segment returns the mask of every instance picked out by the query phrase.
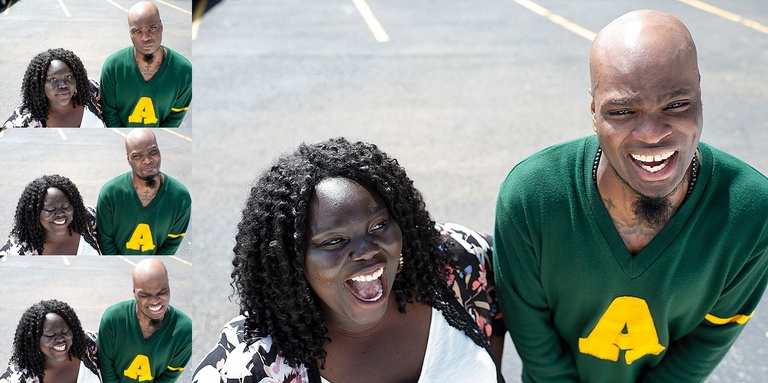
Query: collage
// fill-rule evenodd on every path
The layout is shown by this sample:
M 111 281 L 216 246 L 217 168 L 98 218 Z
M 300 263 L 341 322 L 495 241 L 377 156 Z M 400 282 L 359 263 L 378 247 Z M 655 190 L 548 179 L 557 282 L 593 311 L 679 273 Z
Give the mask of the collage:
M 369 0 L 0 0 L 0 282 L 0 383 L 257 382 L 762 382 L 768 374 L 768 167 L 768 4 L 744 0 L 575 0 L 389 1 Z

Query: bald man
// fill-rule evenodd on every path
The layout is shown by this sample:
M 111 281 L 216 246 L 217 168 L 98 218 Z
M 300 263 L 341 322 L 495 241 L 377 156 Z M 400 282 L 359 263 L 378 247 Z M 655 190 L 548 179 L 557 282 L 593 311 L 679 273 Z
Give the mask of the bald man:
M 104 255 L 174 255 L 183 240 L 191 217 L 191 198 L 186 186 L 160 171 L 161 157 L 155 134 L 150 129 L 134 129 L 125 138 L 126 158 L 132 170 L 107 182 L 101 189 L 97 202 L 96 215 L 99 244 Z
M 99 362 L 103 383 L 151 382 L 158 383 L 174 382 L 178 379 L 189 360 L 192 352 L 192 323 L 189 317 L 182 312 L 169 305 L 170 291 L 168 276 L 165 265 L 159 259 L 149 258 L 137 263 L 132 274 L 134 299 L 115 304 L 106 310 L 101 319 L 98 336 Z
M 644 10 L 625 14 L 605 27 L 594 39 L 590 55 L 593 135 L 550 147 L 530 157 L 514 167 L 500 188 L 496 214 L 494 263 L 499 299 L 506 323 L 523 363 L 523 382 L 702 382 L 718 364 L 752 315 L 768 281 L 768 179 L 745 163 L 700 141 L 703 120 L 696 47 L 686 27 L 676 18 L 660 12 Z
M 163 27 L 158 8 L 154 3 L 142 1 L 130 8 L 128 15 L 128 23 L 130 35 L 133 45 L 119 51 L 108 57 L 103 66 L 101 74 L 101 102 L 104 121 L 108 127 L 178 127 L 183 120 L 192 98 L 192 68 L 190 62 L 180 54 L 162 45 Z

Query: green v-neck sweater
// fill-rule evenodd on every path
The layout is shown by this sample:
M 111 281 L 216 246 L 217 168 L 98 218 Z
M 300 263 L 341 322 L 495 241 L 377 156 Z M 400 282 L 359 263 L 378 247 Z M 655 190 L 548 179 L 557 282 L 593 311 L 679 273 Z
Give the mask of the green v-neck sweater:
M 507 326 L 523 363 L 523 382 L 702 382 L 726 353 L 759 303 L 768 279 L 768 179 L 746 163 L 701 142 L 699 148 L 701 155 L 698 179 L 693 190 L 661 232 L 639 253 L 631 256 L 605 208 L 591 174 L 598 143 L 595 135 L 547 148 L 516 165 L 501 186 L 497 205 L 494 244 L 494 264 L 499 300 Z
M 133 45 L 115 53 L 106 59 L 103 66 L 100 79 L 100 93 L 103 119 L 107 127 L 179 127 L 191 103 L 192 93 L 192 67 L 190 62 L 180 54 L 165 46 L 167 54 L 159 69 L 149 81 L 145 81 L 135 61 Z
M 192 322 L 187 315 L 171 306 L 168 306 L 168 312 L 161 325 L 148 339 L 144 339 L 136 314 L 136 300 L 128 300 L 116 304 L 108 308 L 102 316 L 97 339 L 98 344 L 99 364 L 104 383 L 131 383 L 140 382 L 169 383 L 177 380 L 191 358 L 192 350 Z
M 111 180 L 104 185 L 99 193 L 96 211 L 98 240 L 103 255 L 173 255 L 181 244 L 189 223 L 191 214 L 191 197 L 186 187 L 163 172 L 164 179 L 157 194 L 147 207 L 143 207 L 131 181 L 131 172 L 127 172 Z

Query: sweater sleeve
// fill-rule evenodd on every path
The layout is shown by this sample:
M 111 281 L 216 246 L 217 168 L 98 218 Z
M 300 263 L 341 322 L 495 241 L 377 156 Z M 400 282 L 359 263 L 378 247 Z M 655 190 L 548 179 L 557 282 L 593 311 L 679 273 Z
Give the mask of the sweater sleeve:
M 170 232 L 156 252 L 159 255 L 174 255 L 182 242 L 187 230 L 191 215 L 191 200 L 188 195 L 184 202 L 184 206 L 179 215 L 175 218 Z
M 178 379 L 187 365 L 192 355 L 192 349 L 191 328 L 190 326 L 188 333 L 181 335 L 185 340 L 181 342 L 182 346 L 178 348 L 163 373 L 156 377 L 153 381 L 155 383 L 172 383 L 178 380 Z
M 768 250 L 748 260 L 736 276 L 721 294 L 717 302 L 697 328 L 679 339 L 672 340 L 660 364 L 644 375 L 642 381 L 651 382 L 704 381 L 724 357 L 743 329 L 744 325 L 750 319 L 768 284 Z
M 171 109 L 171 111 L 165 120 L 161 122 L 160 126 L 169 127 L 179 127 L 185 116 L 191 102 L 192 94 L 192 86 L 191 82 L 188 82 L 176 99 Z
M 102 255 L 114 255 L 118 254 L 115 242 L 115 228 L 113 224 L 114 207 L 107 192 L 106 192 L 103 187 L 98 197 L 96 209 L 96 225 L 98 229 L 98 241 Z
M 176 127 L 180 126 L 189 108 L 192 97 L 192 70 L 191 63 L 178 53 L 175 53 L 175 59 L 178 66 L 175 70 L 176 72 L 174 77 L 178 76 L 176 80 L 182 83 L 178 88 L 179 90 L 171 107 L 171 110 L 166 119 L 160 122 L 160 126 L 169 127 Z
M 100 101 L 102 117 L 104 122 L 107 127 L 120 127 L 124 125 L 120 122 L 117 105 L 117 96 L 114 76 L 109 65 L 110 61 L 109 58 L 102 70 L 100 78 Z
M 97 341 L 99 366 L 103 383 L 119 383 L 119 378 L 115 369 L 115 330 L 111 322 L 109 310 L 102 316 L 100 323 Z
M 527 224 L 523 207 L 512 207 L 521 204 L 517 198 L 512 197 L 518 194 L 512 188 L 503 186 L 497 203 L 494 239 L 493 265 L 496 279 L 496 290 L 507 328 L 523 364 L 522 382 L 579 382 L 578 374 L 573 357 L 559 337 L 554 327 L 551 311 L 541 282 L 538 255 L 535 250 L 531 227 Z M 508 178 L 505 184 L 512 184 Z

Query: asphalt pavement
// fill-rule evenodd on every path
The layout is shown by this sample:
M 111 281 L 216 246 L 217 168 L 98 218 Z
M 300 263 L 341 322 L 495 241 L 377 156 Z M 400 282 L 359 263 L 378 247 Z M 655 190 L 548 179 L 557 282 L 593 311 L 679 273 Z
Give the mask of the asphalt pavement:
M 293 150 L 300 142 L 315 142 L 338 136 L 376 143 L 403 165 L 424 197 L 435 221 L 457 222 L 481 231 L 493 232 L 493 212 L 499 185 L 513 165 L 534 152 L 566 140 L 592 134 L 588 69 L 589 37 L 613 19 L 633 9 L 653 8 L 674 14 L 689 27 L 698 48 L 704 107 L 703 141 L 737 156 L 768 175 L 768 157 L 763 154 L 768 132 L 768 14 L 768 3 L 743 0 L 566 1 L 562 0 L 408 1 L 368 0 L 274 1 L 224 0 L 215 2 L 192 27 L 190 46 L 194 71 L 194 141 L 182 143 L 162 134 L 163 165 L 166 170 L 177 162 L 163 146 L 172 145 L 177 156 L 187 155 L 186 170 L 193 199 L 192 221 L 186 243 L 192 272 L 187 298 L 194 324 L 192 370 L 218 339 L 222 326 L 239 312 L 229 285 L 234 234 L 252 181 L 280 155 Z M 13 168 L 31 166 L 59 146 L 92 153 L 67 162 L 58 154 L 49 161 L 79 179 L 92 192 L 117 169 L 128 170 L 120 152 L 121 138 L 106 129 L 91 143 L 84 137 L 78 144 L 55 142 L 55 133 L 35 137 L 6 132 L 0 139 L 5 184 L 0 184 L 0 208 L 12 217 L 11 206 L 32 174 L 20 178 Z M 762 382 L 768 374 L 768 299 L 766 295 L 741 336 L 707 382 Z M 17 94 L 25 66 L 39 49 L 28 47 L 41 38 L 61 38 L 47 26 L 35 24 L 41 34 L 22 30 L 33 16 L 9 22 L 15 9 L 31 3 L 57 3 L 53 0 L 24 0 L 13 6 L 9 15 L 0 14 L 0 41 L 14 41 L 24 53 L 1 58 L 0 106 L 15 107 L 19 99 L 2 98 Z M 78 24 L 93 27 L 100 43 L 88 43 L 89 37 L 64 40 L 90 58 L 86 66 L 97 73 L 106 55 L 130 43 L 121 23 L 126 15 L 108 9 L 107 1 L 83 0 L 95 12 Z M 507 341 L 502 370 L 508 382 L 519 382 L 520 362 L 511 343 Z M 13 270 L 0 263 L 0 279 L 10 271 L 24 287 L 26 264 Z M 0 316 L 7 323 L 16 323 L 2 302 Z M 77 306 L 95 312 L 99 306 L 85 302 Z M 365 3 L 376 20 L 363 17 Z M 0 216 L 0 234 L 9 220 Z M 115 41 L 107 50 L 103 40 Z M 173 13 L 161 7 L 161 15 Z

